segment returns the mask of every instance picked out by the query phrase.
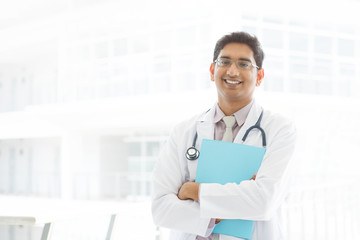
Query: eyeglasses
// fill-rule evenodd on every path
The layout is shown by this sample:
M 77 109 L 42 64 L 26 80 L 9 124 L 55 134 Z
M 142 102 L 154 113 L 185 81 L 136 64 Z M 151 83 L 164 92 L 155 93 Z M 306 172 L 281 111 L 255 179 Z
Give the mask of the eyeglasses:
M 253 66 L 254 67 L 258 69 L 259 69 L 259 67 L 251 62 L 246 60 L 233 60 L 225 58 L 219 58 L 214 61 L 220 67 L 230 67 L 234 61 L 236 65 L 239 69 L 246 70 L 251 70 Z

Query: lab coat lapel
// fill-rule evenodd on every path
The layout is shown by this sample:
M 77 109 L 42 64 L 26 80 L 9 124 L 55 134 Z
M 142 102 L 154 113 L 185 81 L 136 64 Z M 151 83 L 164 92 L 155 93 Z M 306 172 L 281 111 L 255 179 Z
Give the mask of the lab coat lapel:
M 205 113 L 204 117 L 198 120 L 197 125 L 198 141 L 198 145 L 197 145 L 200 150 L 201 147 L 201 143 L 203 139 L 208 139 L 213 140 L 214 138 L 214 129 L 215 125 L 214 124 L 214 120 L 216 105 L 215 105 L 206 113 Z
M 245 134 L 246 130 L 248 129 L 256 123 L 261 113 L 262 109 L 262 107 L 258 104 L 257 104 L 254 99 L 254 102 L 251 108 L 243 126 L 241 128 L 234 140 L 234 142 L 238 143 L 242 143 L 242 139 Z
M 213 140 L 214 138 L 214 123 L 215 107 L 212 107 L 209 111 L 204 114 L 196 123 L 196 129 L 198 136 L 196 143 L 196 147 L 200 152 L 201 155 L 201 144 L 203 139 L 209 139 Z M 189 181 L 194 181 L 196 176 L 196 172 L 198 161 L 198 160 L 194 161 L 187 161 L 188 165 L 189 175 Z

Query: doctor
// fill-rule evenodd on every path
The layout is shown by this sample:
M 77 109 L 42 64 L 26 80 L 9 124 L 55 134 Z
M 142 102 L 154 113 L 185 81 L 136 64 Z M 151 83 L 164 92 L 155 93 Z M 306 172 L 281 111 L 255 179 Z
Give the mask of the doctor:
M 170 240 L 198 240 L 203 239 L 238 240 L 239 238 L 211 233 L 215 225 L 223 219 L 243 219 L 255 221 L 251 240 L 283 240 L 280 207 L 286 197 L 293 172 L 293 162 L 291 158 L 294 150 L 296 135 L 294 125 L 282 116 L 263 109 L 253 98 L 255 88 L 261 85 L 264 75 L 262 65 L 264 54 L 256 37 L 244 32 L 234 32 L 219 39 L 215 47 L 213 61 L 210 66 L 210 77 L 217 87 L 218 101 L 210 110 L 192 118 L 175 127 L 160 156 L 153 173 L 153 180 L 154 192 L 152 206 L 153 219 L 156 225 L 172 229 Z M 224 185 L 213 183 L 195 183 L 197 160 L 191 161 L 186 158 L 185 154 L 188 148 L 193 145 L 194 135 L 198 135 L 195 146 L 201 152 L 201 139 L 209 139 L 222 140 L 226 138 L 233 142 L 262 147 L 262 136 L 260 130 L 253 129 L 243 143 L 242 139 L 246 130 L 257 122 L 263 111 L 261 126 L 266 134 L 266 152 L 260 168 L 256 175 L 251 179 L 243 181 L 239 184 L 229 183 Z M 223 117 L 232 115 L 235 123 L 226 129 Z

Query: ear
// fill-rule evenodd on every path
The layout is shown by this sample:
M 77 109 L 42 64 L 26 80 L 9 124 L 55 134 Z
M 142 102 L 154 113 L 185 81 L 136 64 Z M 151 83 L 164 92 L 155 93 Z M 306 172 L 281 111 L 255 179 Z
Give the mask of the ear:
M 213 63 L 211 63 L 210 67 L 210 71 L 211 81 L 215 82 L 213 81 L 215 81 L 214 76 L 215 64 Z
M 264 69 L 262 68 L 261 67 L 258 71 L 257 76 L 256 85 L 258 88 L 261 84 L 264 77 Z

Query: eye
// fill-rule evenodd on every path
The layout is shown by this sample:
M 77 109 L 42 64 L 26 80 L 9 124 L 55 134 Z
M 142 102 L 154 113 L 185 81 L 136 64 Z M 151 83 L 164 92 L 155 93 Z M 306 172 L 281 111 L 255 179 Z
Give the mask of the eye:
M 251 63 L 250 63 L 246 61 L 239 61 L 238 64 L 241 68 L 242 67 L 247 68 L 251 66 Z
M 219 62 L 221 65 L 230 65 L 231 64 L 231 60 L 224 59 L 220 59 Z

